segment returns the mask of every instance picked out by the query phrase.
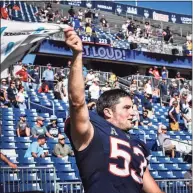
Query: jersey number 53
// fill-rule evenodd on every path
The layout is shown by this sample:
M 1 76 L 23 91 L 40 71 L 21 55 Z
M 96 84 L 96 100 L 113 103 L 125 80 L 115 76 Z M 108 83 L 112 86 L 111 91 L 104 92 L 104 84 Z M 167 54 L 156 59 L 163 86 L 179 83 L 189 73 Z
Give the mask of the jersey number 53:
M 130 144 L 129 143 L 125 141 L 114 137 L 110 137 L 110 158 L 116 159 L 120 159 L 118 158 L 121 157 L 124 159 L 124 167 L 122 168 L 118 167 L 117 164 L 113 163 L 109 163 L 109 171 L 114 175 L 122 177 L 127 177 L 131 175 L 133 179 L 137 182 L 141 184 L 143 183 L 143 179 L 142 179 L 144 171 L 144 169 L 147 165 L 147 161 L 142 151 L 137 147 L 133 147 L 133 151 L 136 156 L 141 156 L 143 157 L 143 161 L 141 162 L 139 167 L 140 169 L 140 175 L 138 175 L 136 171 L 132 168 L 130 168 L 131 156 L 128 152 L 124 150 L 119 148 L 119 145 L 125 146 L 129 148 L 131 148 Z

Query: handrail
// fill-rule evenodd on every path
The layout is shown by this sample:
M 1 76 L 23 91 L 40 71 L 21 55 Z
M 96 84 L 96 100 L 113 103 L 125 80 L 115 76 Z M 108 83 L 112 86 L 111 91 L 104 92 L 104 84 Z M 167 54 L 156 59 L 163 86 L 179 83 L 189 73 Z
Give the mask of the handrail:
M 30 100 L 30 97 L 28 97 L 28 107 L 30 110 L 30 103 L 32 103 L 39 106 L 46 108 L 53 111 L 53 115 L 55 115 L 55 105 L 53 101 L 49 99 L 46 99 L 52 103 L 52 107 L 54 107 L 52 109 L 48 107 L 46 107 L 42 105 L 35 103 Z M 44 99 L 44 98 L 37 95 L 35 96 L 38 97 L 40 99 Z

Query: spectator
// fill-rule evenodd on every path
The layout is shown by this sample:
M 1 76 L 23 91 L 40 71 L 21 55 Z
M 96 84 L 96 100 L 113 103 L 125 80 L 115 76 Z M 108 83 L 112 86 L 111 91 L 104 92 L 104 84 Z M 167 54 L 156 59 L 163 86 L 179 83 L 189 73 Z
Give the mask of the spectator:
M 126 37 L 127 31 L 127 27 L 128 25 L 127 20 L 126 22 L 122 24 L 122 31 Z
M 38 93 L 48 93 L 49 92 L 49 88 L 48 85 L 45 80 L 42 80 L 42 84 L 38 90 Z
M 65 76 L 64 71 L 64 66 L 60 66 L 62 67 L 56 69 L 56 74 L 55 72 L 54 78 L 57 82 L 58 81 L 60 77 L 64 77 Z
M 18 3 L 14 3 L 13 8 L 12 9 L 16 11 L 20 11 L 20 7 L 16 4 Z
M 167 135 L 167 128 L 166 126 L 161 124 L 158 129 L 158 140 L 160 144 L 164 149 L 167 154 L 168 152 L 173 159 L 175 156 L 175 147 L 172 143 L 170 139 L 170 137 L 171 136 Z
M 129 32 L 128 34 L 128 38 L 127 39 L 129 43 L 134 43 L 135 41 L 135 39 L 132 32 Z
M 162 79 L 167 79 L 168 77 L 168 71 L 165 66 L 162 68 L 161 77 L 162 75 Z
M 118 81 L 117 80 L 113 83 L 112 88 L 115 89 L 120 89 L 120 86 Z
M 108 82 L 106 82 L 104 87 L 101 88 L 102 93 L 108 90 L 111 90 L 111 88 Z
M 57 126 L 57 117 L 55 115 L 51 115 L 50 120 L 51 123 L 47 126 L 47 130 L 50 135 L 55 138 L 59 136 L 58 135 L 60 134 L 59 128 Z
M 93 81 L 92 85 L 89 87 L 90 103 L 91 101 L 96 103 L 100 95 L 99 78 L 98 80 L 98 78 L 94 78 Z
M 32 79 L 32 77 L 28 74 L 27 69 L 27 64 L 23 64 L 22 69 L 17 72 L 16 71 L 16 75 L 20 78 L 22 82 L 22 86 L 24 87 L 25 91 L 28 91 L 29 87 L 28 80 L 28 78 Z
M 67 97 L 66 90 L 67 90 L 65 85 L 64 84 L 64 78 L 66 77 L 62 76 L 61 76 L 58 81 L 54 88 L 54 92 L 55 98 L 61 100 L 65 100 L 66 102 L 66 95 Z
M 158 41 L 162 41 L 163 39 L 163 30 L 159 24 L 157 31 L 156 29 L 156 33 L 158 40 Z
M 148 79 L 146 82 L 145 86 L 144 87 L 144 92 L 150 95 L 151 98 L 152 96 L 152 90 L 151 79 Z
M 171 84 L 169 86 L 170 96 L 173 96 L 174 93 L 178 93 L 179 96 L 178 84 L 177 86 L 175 79 L 171 79 Z
M 140 38 L 142 34 L 142 29 L 141 31 L 140 25 L 137 25 L 136 32 L 136 37 L 139 38 Z
M 6 3 L 4 7 L 1 7 L 1 18 L 6 20 L 10 20 L 9 14 L 8 11 L 8 3 L 7 5 Z
M 100 13 L 100 12 L 99 8 L 97 11 L 94 7 L 93 14 L 93 24 L 98 24 L 99 17 Z
M 163 101 L 167 102 L 167 86 L 166 79 L 162 79 L 162 80 L 159 85 L 160 96 L 162 100 Z M 161 104 L 164 105 L 164 103 Z
M 170 29 L 169 26 L 164 30 L 163 34 L 165 43 L 173 43 L 173 37 Z
M 137 80 L 135 79 L 133 79 L 130 85 L 130 91 L 136 91 L 138 87 L 137 84 Z
M 10 100 L 10 102 L 13 107 L 17 107 L 16 96 L 18 91 L 17 90 L 15 87 L 15 82 L 13 80 L 10 82 L 10 86 L 8 88 L 6 94 L 7 92 L 6 100 L 7 98 L 9 102 Z
M 36 122 L 36 126 L 35 124 L 31 131 L 32 134 L 34 138 L 38 138 L 38 136 L 45 135 L 48 137 L 53 138 L 49 133 L 44 125 L 44 118 L 39 116 L 38 118 L 37 116 Z
M 40 81 L 39 72 L 39 66 L 35 65 L 37 66 L 34 66 L 34 70 L 31 71 L 32 83 L 32 87 L 36 92 L 39 88 Z
M 62 23 L 65 24 L 69 24 L 69 22 L 70 22 L 66 16 L 62 17 L 64 18 L 61 18 Z
M 152 123 L 149 117 L 148 116 L 148 112 L 149 111 L 145 110 L 144 109 L 143 114 L 144 115 L 140 116 L 140 125 L 144 126 L 144 125 L 148 126 L 152 126 Z
M 191 92 L 189 87 L 187 83 L 184 83 L 183 87 L 180 91 L 180 99 L 182 97 L 182 93 L 187 93 L 187 101 L 190 101 L 192 98 Z
M 172 105 L 169 109 L 168 113 L 169 117 L 169 123 L 171 130 L 175 131 L 179 131 L 180 130 L 178 120 L 178 113 L 179 115 L 178 111 L 177 106 L 178 108 L 178 101 L 173 101 Z
M 18 91 L 19 89 L 22 85 L 22 81 L 18 78 L 16 78 L 15 81 L 15 86 Z
M 62 18 L 58 10 L 57 10 L 54 15 L 53 18 L 53 22 L 59 24 L 61 23 L 61 18 Z
M 147 110 L 148 112 L 148 116 L 149 118 L 152 117 L 152 112 L 153 114 L 152 107 L 151 95 L 147 93 L 145 93 L 143 99 L 142 97 L 141 102 L 143 109 L 143 110 Z
M 153 72 L 153 68 L 149 68 L 148 75 L 149 76 L 153 77 L 154 76 Z
M 104 15 L 103 14 L 101 20 L 100 18 L 100 22 L 102 26 L 103 27 L 108 27 L 108 23 L 107 20 L 106 20 Z
M 4 154 L 0 152 L 0 160 L 4 161 L 5 163 L 9 165 L 9 167 L 10 167 L 14 169 L 18 168 L 17 167 L 17 165 L 11 162 Z
M 17 136 L 20 137 L 29 137 L 30 135 L 30 128 L 26 121 L 26 116 L 25 114 L 21 114 L 20 117 L 20 119 L 18 123 L 17 124 L 17 128 L 16 126 L 17 130 Z
M 156 66 L 154 66 L 153 74 L 154 78 L 153 79 L 153 83 L 154 87 L 157 87 L 159 83 L 160 75 L 158 69 L 158 67 Z
M 95 78 L 95 74 L 94 74 L 92 69 L 91 68 L 88 74 L 87 74 L 85 82 L 87 90 L 88 88 L 92 83 L 93 79 Z
M 187 93 L 184 92 L 182 95 L 182 97 L 180 103 L 180 107 L 182 118 L 183 118 L 186 129 L 191 133 L 192 133 L 192 116 L 191 118 L 192 112 L 191 113 L 192 109 L 192 100 L 188 102 L 187 97 Z
M 52 65 L 49 63 L 47 64 L 47 68 L 43 73 L 43 77 L 45 80 L 50 90 L 54 90 L 54 73 L 52 69 Z
M 1 88 L 1 89 L 6 90 L 7 90 L 8 86 L 6 79 L 2 79 L 1 82 L 1 86 L 0 84 Z
M 58 142 L 55 146 L 53 152 L 53 154 L 57 157 L 61 158 L 69 155 L 72 156 L 74 156 L 74 153 L 69 146 L 65 144 L 65 137 L 62 135 L 61 134 L 58 138 Z
M 81 23 L 83 19 L 83 12 L 81 8 L 80 8 L 78 12 L 78 18 Z
M 91 9 L 87 9 L 86 11 L 85 9 L 85 22 L 89 24 L 91 24 L 92 18 L 92 14 Z
M 149 23 L 150 22 L 145 22 L 144 31 L 145 33 L 144 34 L 145 38 L 149 38 L 151 34 L 151 27 Z
M 87 69 L 84 65 L 83 63 L 83 75 L 86 80 L 87 72 L 88 70 Z
M 25 102 L 24 88 L 25 87 L 21 86 L 18 91 L 17 96 L 16 94 L 16 99 L 19 109 L 26 109 L 27 108 Z
M 120 31 L 116 34 L 116 38 L 119 40 L 121 40 L 125 39 L 124 32 L 123 34 L 122 30 L 118 30 Z
M 176 80 L 179 80 L 183 85 L 185 78 L 182 77 L 180 73 L 181 72 L 177 72 L 176 77 L 175 75 Z
M 131 87 L 130 90 L 130 97 L 134 105 L 136 105 L 138 108 L 139 103 L 139 99 L 136 94 L 136 89 L 133 87 Z
M 52 23 L 54 19 L 54 14 L 52 10 L 50 9 L 51 10 L 47 10 L 46 17 L 47 17 L 47 21 L 50 23 Z
M 23 156 L 26 158 L 31 157 L 38 158 L 36 157 L 41 157 L 43 158 L 47 156 L 48 154 L 48 152 L 44 152 L 44 148 L 43 148 L 46 143 L 46 137 L 43 135 L 39 135 L 36 142 L 35 141 L 33 142 L 32 143 L 28 148 L 26 151 L 25 155 Z
M 91 24 L 90 23 L 86 23 L 85 28 L 86 35 L 91 36 L 92 35 L 92 31 Z

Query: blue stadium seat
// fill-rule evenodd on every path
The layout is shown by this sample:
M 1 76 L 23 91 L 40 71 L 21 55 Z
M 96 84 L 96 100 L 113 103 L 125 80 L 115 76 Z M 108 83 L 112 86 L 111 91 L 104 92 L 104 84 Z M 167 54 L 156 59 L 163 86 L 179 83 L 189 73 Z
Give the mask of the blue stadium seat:
M 159 171 L 150 171 L 151 174 L 154 179 L 160 179 L 161 177 L 158 172 Z
M 17 149 L 17 148 L 14 142 L 2 142 L 0 145 L 1 149 Z
M 14 127 L 15 126 L 3 126 L 3 130 L 12 131 L 16 131 Z
M 46 157 L 44 158 L 35 158 L 34 160 L 36 161 L 37 165 L 44 165 L 49 164 L 53 164 L 53 162 L 52 162 L 50 157 Z
M 170 160 L 174 163 L 184 163 L 183 158 L 179 157 L 181 158 L 170 158 Z
M 17 146 L 17 148 L 22 149 L 23 149 L 27 150 L 28 148 L 31 144 L 32 143 L 18 143 Z
M 167 169 L 168 170 L 173 171 L 177 170 L 181 170 L 178 166 L 178 164 L 165 164 L 165 166 Z
M 65 164 L 69 163 L 68 157 L 60 158 L 56 157 L 52 157 L 52 161 L 56 164 Z
M 54 180 L 59 181 L 59 179 L 55 174 L 51 172 L 45 172 L 47 173 L 42 172 L 44 173 L 40 172 L 38 175 L 42 182 L 53 182 Z
M 172 163 L 174 162 L 170 160 L 172 159 L 168 157 L 157 157 L 157 160 L 161 163 Z
M 0 180 L 1 183 L 8 182 L 14 182 L 19 181 L 19 179 L 17 173 L 11 173 L 13 172 L 9 173 L 5 173 L 4 171 L 3 178 L 1 175 Z
M 3 137 L 1 138 L 1 142 L 16 142 L 16 140 L 13 136 L 11 137 Z
M 73 169 L 71 164 L 69 163 L 65 164 L 55 164 L 56 171 L 57 173 L 64 172 L 75 172 L 75 170 Z
M 158 172 L 161 177 L 161 178 L 166 179 L 175 179 L 176 178 L 173 173 L 172 171 L 160 171 Z
M 20 172 L 20 178 L 24 184 L 25 182 L 30 183 L 28 182 L 33 183 L 31 182 L 35 183 L 40 182 L 41 179 L 38 177 L 37 173 L 33 173 L 29 172 L 31 173 L 25 172 Z
M 159 157 L 163 157 L 164 156 L 162 151 L 152 151 L 151 154 L 152 156 Z
M 189 170 L 191 168 L 191 164 L 184 163 L 180 163 L 179 162 L 178 167 L 182 169 L 180 170 Z
M 66 172 L 61 172 L 59 173 L 58 174 L 58 179 L 59 177 L 61 181 L 77 181 L 80 179 L 76 177 L 75 172 L 71 172 L 65 173 Z
M 162 163 L 158 164 L 150 164 L 152 169 L 156 171 L 162 171 L 167 170 L 167 169 L 164 164 L 160 164 Z
M 27 183 L 22 183 L 20 187 L 21 187 L 20 192 L 22 192 L 26 191 L 24 192 L 29 191 L 29 192 L 32 191 L 43 191 L 40 187 L 39 183 L 31 183 L 25 184 Z
M 15 140 L 19 143 L 31 143 L 33 141 L 29 138 L 31 137 L 15 137 Z
M 176 176 L 176 178 L 180 179 L 184 179 L 184 174 L 187 172 L 185 171 L 173 171 L 174 176 Z
M 160 163 L 157 159 L 156 157 L 151 157 L 150 159 L 150 163 Z

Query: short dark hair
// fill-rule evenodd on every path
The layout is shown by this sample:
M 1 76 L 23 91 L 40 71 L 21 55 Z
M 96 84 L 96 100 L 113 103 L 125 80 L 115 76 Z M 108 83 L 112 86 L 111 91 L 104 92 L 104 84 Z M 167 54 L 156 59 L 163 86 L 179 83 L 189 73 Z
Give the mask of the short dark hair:
M 105 108 L 109 108 L 113 109 L 115 106 L 116 105 L 119 103 L 119 99 L 125 97 L 130 97 L 129 93 L 128 93 L 125 91 L 121 89 L 113 89 L 111 90 L 105 91 L 99 98 L 96 105 L 96 109 L 98 114 L 99 115 L 103 117 L 104 117 L 104 110 Z

